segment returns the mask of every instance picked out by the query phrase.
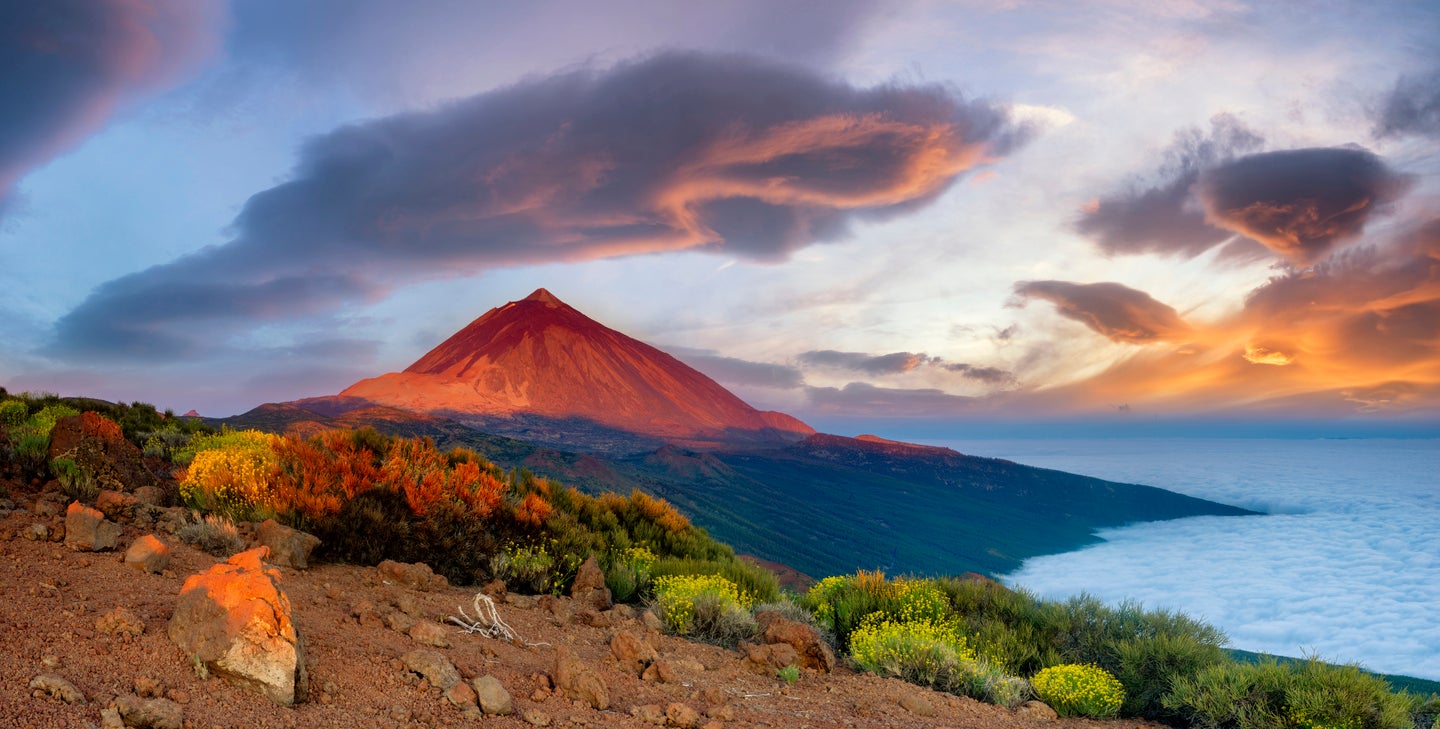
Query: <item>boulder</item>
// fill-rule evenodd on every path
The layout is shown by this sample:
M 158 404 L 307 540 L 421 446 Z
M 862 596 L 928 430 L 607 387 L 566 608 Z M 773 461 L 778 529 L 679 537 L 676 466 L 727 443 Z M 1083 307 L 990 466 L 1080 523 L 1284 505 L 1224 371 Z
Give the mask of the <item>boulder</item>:
M 150 534 L 135 540 L 126 551 L 124 561 L 126 565 L 145 572 L 154 573 L 161 573 L 168 567 L 171 556 L 171 549 L 154 535 Z
M 303 641 L 292 618 L 291 602 L 280 587 L 280 572 L 263 564 L 269 548 L 262 546 L 238 554 L 208 570 L 191 576 L 183 585 L 167 630 L 172 641 L 215 675 L 262 694 L 278 704 L 288 706 L 306 699 L 307 677 Z
M 140 450 L 126 439 L 118 425 L 92 410 L 78 415 L 59 419 L 52 430 L 47 456 L 51 460 L 62 458 L 74 461 L 76 465 L 92 474 L 101 488 L 117 491 L 131 491 L 140 487 L 156 485 L 158 481 L 144 464 Z
M 391 560 L 385 560 L 378 565 L 377 569 L 382 580 L 411 589 L 422 590 L 440 589 L 449 585 L 445 577 L 435 574 L 429 566 L 423 563 L 402 563 Z
M 566 647 L 561 646 L 556 649 L 555 662 L 551 674 L 556 687 L 565 691 L 568 697 L 589 703 L 594 709 L 601 710 L 608 708 L 610 703 L 607 686 L 602 677 L 592 670 Z
M 498 679 L 491 675 L 487 675 L 473 680 L 473 685 L 481 711 L 486 715 L 509 715 L 514 713 L 513 701 L 511 696 Z
M 608 610 L 613 604 L 611 592 L 606 586 L 604 575 L 595 556 L 591 554 L 581 565 L 571 586 L 570 594 L 578 606 L 599 611 Z
M 793 648 L 798 655 L 800 666 L 824 672 L 831 672 L 835 668 L 836 660 L 833 652 L 820 636 L 816 629 L 806 624 L 776 616 L 771 619 L 763 634 L 764 642 L 771 644 L 783 643 Z
M 612 639 L 610 643 L 611 652 L 619 664 L 622 671 L 637 677 L 641 676 L 644 672 L 658 657 L 657 651 L 648 643 L 629 631 L 619 631 Z
M 313 551 L 322 541 L 316 536 L 280 524 L 273 519 L 268 519 L 259 525 L 257 532 L 258 541 L 271 550 L 270 562 L 276 565 L 298 569 L 307 569 L 310 556 Z
M 451 661 L 443 654 L 437 651 L 428 649 L 415 649 L 402 656 L 401 661 L 406 668 L 424 677 L 431 685 L 446 691 L 461 681 L 461 676 Z
M 85 506 L 76 501 L 67 508 L 65 523 L 65 543 L 74 551 L 107 551 L 115 548 L 121 529 L 119 525 L 106 520 L 100 511 Z
M 183 713 L 181 707 L 174 702 L 163 698 L 151 699 L 144 699 L 131 696 L 121 696 L 116 699 L 114 705 L 125 725 L 131 727 L 157 729 L 183 729 Z

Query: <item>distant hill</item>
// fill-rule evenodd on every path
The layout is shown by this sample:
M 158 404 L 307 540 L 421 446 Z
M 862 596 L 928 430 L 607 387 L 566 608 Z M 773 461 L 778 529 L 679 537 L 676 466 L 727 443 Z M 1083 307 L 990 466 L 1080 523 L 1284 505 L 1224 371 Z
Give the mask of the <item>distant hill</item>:
M 815 577 L 867 569 L 934 574 L 973 571 L 992 575 L 1012 570 L 1028 557 L 1066 551 L 1097 541 L 1095 530 L 1140 521 L 1200 515 L 1243 515 L 1251 512 L 1150 487 L 1112 482 L 931 447 L 818 434 L 801 441 L 764 448 L 695 449 L 669 443 L 648 452 L 619 456 L 561 450 L 489 433 L 447 419 L 390 408 L 356 408 L 331 416 L 293 404 L 268 404 L 223 421 L 233 427 L 306 434 L 318 428 L 371 426 L 387 434 L 430 437 L 441 447 L 468 446 L 504 467 L 521 467 L 591 492 L 637 488 L 670 501 L 717 538 L 742 552 L 781 563 Z

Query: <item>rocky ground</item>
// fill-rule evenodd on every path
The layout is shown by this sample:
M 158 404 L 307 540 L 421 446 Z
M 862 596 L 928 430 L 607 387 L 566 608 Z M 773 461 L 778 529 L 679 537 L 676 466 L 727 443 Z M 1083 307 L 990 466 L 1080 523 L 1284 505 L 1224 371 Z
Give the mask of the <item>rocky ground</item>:
M 114 706 L 130 715 L 129 723 L 146 723 L 138 708 L 155 699 L 150 725 L 196 727 L 409 727 L 485 725 L 501 727 L 671 726 L 876 727 L 1107 727 L 1141 727 L 1141 723 L 1043 719 L 839 667 L 831 674 L 805 669 L 793 686 L 753 668 L 745 652 L 686 641 L 657 631 L 653 617 L 624 606 L 605 611 L 588 611 L 574 598 L 538 598 L 497 593 L 498 614 L 521 637 L 521 643 L 468 634 L 446 621 L 463 606 L 473 614 L 474 588 L 402 586 L 376 568 L 321 563 L 306 569 L 276 568 L 306 652 L 308 698 L 289 708 L 205 671 L 167 632 L 185 579 L 222 561 L 184 544 L 163 530 L 124 524 L 114 551 L 78 552 L 63 541 L 66 508 L 58 494 L 38 497 L 11 494 L 12 510 L 0 520 L 0 727 L 115 727 Z M 127 546 L 154 531 L 173 551 L 166 571 L 155 575 L 123 562 Z M 514 713 L 482 716 L 464 708 L 472 684 L 511 697 Z M 417 674 L 417 663 L 449 660 L 466 682 L 450 692 L 462 701 L 457 706 L 430 679 L 445 683 L 432 668 Z M 593 672 L 605 685 L 604 703 L 574 684 L 569 692 L 553 686 L 560 672 Z M 641 678 L 635 654 L 650 650 L 662 669 Z M 75 687 L 82 699 L 54 686 L 55 678 Z M 573 654 L 579 662 L 557 667 L 559 653 Z M 34 524 L 45 524 L 49 534 L 40 539 Z

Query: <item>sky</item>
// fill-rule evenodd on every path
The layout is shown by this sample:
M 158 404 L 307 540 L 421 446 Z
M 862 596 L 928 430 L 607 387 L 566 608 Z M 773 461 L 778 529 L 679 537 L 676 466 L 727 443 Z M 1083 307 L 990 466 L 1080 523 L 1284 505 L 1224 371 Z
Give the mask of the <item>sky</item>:
M 1209 427 L 1228 433 L 1435 433 L 1440 424 L 1440 35 L 1440 10 L 1433 2 L 1273 3 L 1113 0 L 1090 2 L 793 0 L 476 3 L 465 0 L 248 0 L 0 0 L 0 350 L 0 387 L 119 399 L 225 417 L 265 402 L 336 393 L 356 380 L 401 369 L 483 312 L 543 287 L 595 319 L 674 354 L 761 408 L 787 411 L 825 430 L 960 435 L 1046 422 L 1091 432 Z

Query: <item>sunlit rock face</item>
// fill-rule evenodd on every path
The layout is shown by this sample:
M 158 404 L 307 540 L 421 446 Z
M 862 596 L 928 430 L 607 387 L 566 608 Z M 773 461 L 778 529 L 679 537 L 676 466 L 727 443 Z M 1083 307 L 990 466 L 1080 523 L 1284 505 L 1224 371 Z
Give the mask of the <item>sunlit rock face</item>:
M 563 419 L 583 419 L 605 427 L 666 439 L 722 441 L 740 439 L 797 440 L 815 431 L 800 421 L 785 414 L 756 410 L 709 378 L 659 350 L 602 325 L 560 301 L 543 288 L 528 297 L 487 312 L 400 373 L 391 373 L 356 383 L 339 396 L 416 411 L 495 416 L 524 415 Z
M 290 601 L 279 586 L 280 572 L 262 562 L 270 552 L 263 546 L 239 554 L 185 580 L 168 631 L 170 638 L 188 655 L 215 674 L 264 695 L 279 704 L 289 706 L 306 699 L 307 678 L 303 643 L 293 621 Z

